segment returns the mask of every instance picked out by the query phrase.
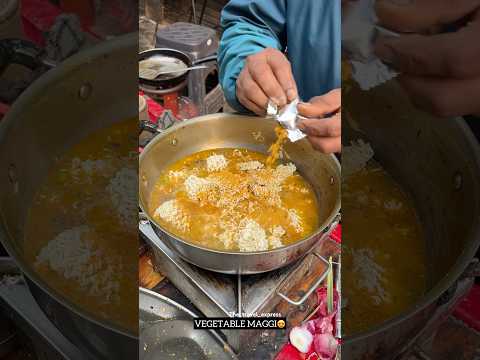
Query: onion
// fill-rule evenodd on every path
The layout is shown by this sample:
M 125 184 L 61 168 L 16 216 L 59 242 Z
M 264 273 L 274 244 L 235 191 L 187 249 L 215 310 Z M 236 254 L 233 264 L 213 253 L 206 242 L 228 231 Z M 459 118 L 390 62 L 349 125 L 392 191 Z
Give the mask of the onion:
M 329 360 L 334 359 L 337 351 L 338 343 L 334 336 L 328 332 L 323 334 L 319 334 L 315 336 L 314 343 L 314 347 L 315 351 L 319 357 L 323 360 Z
M 313 341 L 313 335 L 304 327 L 294 327 L 291 331 L 289 337 L 291 343 L 296 349 L 302 353 L 307 353 L 309 350 Z

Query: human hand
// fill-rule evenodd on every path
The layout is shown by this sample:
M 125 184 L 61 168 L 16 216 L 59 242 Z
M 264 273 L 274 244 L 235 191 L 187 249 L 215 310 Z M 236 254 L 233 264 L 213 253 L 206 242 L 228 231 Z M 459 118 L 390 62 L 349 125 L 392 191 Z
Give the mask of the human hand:
M 328 153 L 341 152 L 341 89 L 335 89 L 324 95 L 315 97 L 307 103 L 302 103 L 298 105 L 298 110 L 300 115 L 307 118 L 298 125 L 299 129 L 306 133 L 310 142 L 315 149 L 324 153 Z
M 399 81 L 406 90 L 415 105 L 437 116 L 445 117 L 462 116 L 472 114 L 480 114 L 480 56 L 480 0 L 382 0 L 376 2 L 376 12 L 382 26 L 404 34 L 398 37 L 383 37 L 378 40 L 375 49 L 377 56 L 400 72 Z M 467 21 L 466 23 L 455 32 L 445 32 L 445 26 Z
M 269 98 L 273 101 L 281 108 L 298 97 L 297 87 L 294 79 L 290 63 L 284 54 L 278 50 L 269 48 L 246 58 L 245 65 L 236 82 L 236 94 L 240 103 L 248 109 L 259 115 L 265 115 Z

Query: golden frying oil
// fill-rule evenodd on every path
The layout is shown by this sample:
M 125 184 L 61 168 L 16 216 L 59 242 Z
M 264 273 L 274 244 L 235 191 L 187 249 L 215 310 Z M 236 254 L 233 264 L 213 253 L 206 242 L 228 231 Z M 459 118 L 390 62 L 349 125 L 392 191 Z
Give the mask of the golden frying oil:
M 29 261 L 35 264 L 36 269 L 47 284 L 67 299 L 95 316 L 103 317 L 128 329 L 135 330 L 138 325 L 137 249 L 138 245 L 137 226 L 129 226 L 121 221 L 117 213 L 117 206 L 113 204 L 107 189 L 112 178 L 121 168 L 137 169 L 138 159 L 136 151 L 138 120 L 130 119 L 119 123 L 90 135 L 71 149 L 66 155 L 59 160 L 51 170 L 35 198 L 27 220 L 25 244 L 25 253 Z M 62 249 L 58 248 L 49 255 L 53 263 L 39 261 L 39 254 L 61 234 L 67 234 L 66 241 L 67 250 L 75 246 L 75 230 L 89 228 L 83 235 L 90 245 L 90 249 L 83 252 L 86 260 L 80 260 L 81 249 L 72 259 L 62 258 Z M 138 187 L 122 190 L 132 193 L 133 199 L 137 197 Z M 78 264 L 83 261 L 83 265 L 77 269 L 69 268 L 69 262 Z M 134 211 L 131 215 L 134 225 L 138 214 Z
M 342 186 L 343 237 L 342 264 L 343 274 L 342 285 L 345 307 L 342 314 L 343 335 L 352 335 L 372 328 L 410 308 L 426 291 L 426 252 L 424 239 L 412 200 L 390 176 L 380 166 L 370 166 L 365 169 L 347 178 Z
M 219 225 L 219 220 L 225 207 L 217 207 L 207 203 L 202 204 L 189 198 L 185 190 L 184 181 L 190 174 L 204 179 L 212 174 L 208 172 L 205 164 L 207 158 L 213 155 L 223 155 L 228 161 L 227 167 L 213 175 L 228 184 L 232 190 L 241 188 L 252 173 L 239 170 L 237 164 L 256 160 L 264 165 L 268 159 L 264 154 L 246 149 L 215 149 L 196 153 L 180 160 L 168 167 L 157 180 L 149 200 L 149 211 L 152 216 L 157 208 L 166 201 L 176 199 L 189 219 L 189 228 L 184 231 L 158 217 L 154 217 L 166 230 L 186 240 L 204 247 L 220 250 L 238 250 L 238 246 L 234 243 L 227 247 L 219 237 L 222 231 Z M 319 224 L 317 202 L 315 193 L 311 186 L 299 173 L 295 172 L 283 182 L 280 194 L 281 205 L 273 205 L 261 198 L 256 198 L 250 194 L 233 209 L 231 215 L 232 221 L 237 224 L 245 217 L 257 222 L 265 231 L 279 225 L 287 232 L 282 238 L 283 246 L 294 243 L 306 237 L 316 230 Z M 303 227 L 301 232 L 296 231 L 286 213 L 289 209 L 294 211 L 300 216 Z M 238 195 L 244 195 L 240 189 Z M 236 196 L 228 193 L 224 196 Z M 182 174 L 179 176 L 172 176 L 172 174 Z

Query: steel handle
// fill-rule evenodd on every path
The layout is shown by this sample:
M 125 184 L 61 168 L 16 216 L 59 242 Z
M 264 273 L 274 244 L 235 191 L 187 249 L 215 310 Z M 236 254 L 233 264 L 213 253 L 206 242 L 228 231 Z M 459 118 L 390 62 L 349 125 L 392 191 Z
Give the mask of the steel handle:
M 4 72 L 8 66 L 15 64 L 22 65 L 31 70 L 43 69 L 47 70 L 57 65 L 55 63 L 47 61 L 44 56 L 44 51 L 33 43 L 22 39 L 4 39 L 0 41 L 0 74 Z
M 209 62 L 216 62 L 217 60 L 217 54 L 215 54 L 202 58 L 192 61 L 192 65 L 198 65 Z
M 290 304 L 298 306 L 303 304 L 310 295 L 320 286 L 327 276 L 330 271 L 332 271 L 332 267 L 330 263 L 324 258 L 320 255 L 315 252 L 311 252 L 307 257 L 311 255 L 315 256 L 321 260 L 327 267 L 327 268 L 317 280 L 309 289 L 302 298 L 296 301 L 291 299 L 286 295 L 279 291 L 290 279 L 296 272 L 295 271 L 291 274 L 281 283 L 276 292 L 278 296 L 279 296 Z

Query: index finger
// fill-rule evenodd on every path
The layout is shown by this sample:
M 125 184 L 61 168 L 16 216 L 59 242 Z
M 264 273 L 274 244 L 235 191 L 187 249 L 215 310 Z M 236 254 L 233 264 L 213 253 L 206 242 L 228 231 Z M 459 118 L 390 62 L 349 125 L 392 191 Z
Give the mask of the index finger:
M 272 99 L 275 103 L 281 107 L 287 104 L 287 96 L 277 79 L 273 72 L 271 67 L 268 62 L 261 61 L 257 61 L 253 60 L 249 65 L 249 71 L 252 78 L 258 85 L 263 91 L 268 98 Z
M 480 62 L 477 61 L 480 56 L 480 47 L 471 45 L 477 41 L 480 24 L 478 22 L 453 33 L 447 33 L 429 36 L 421 35 L 403 35 L 399 37 L 391 38 L 380 38 L 375 45 L 375 52 L 377 56 L 391 65 L 397 70 L 409 74 L 463 78 L 479 74 L 480 72 Z
M 290 63 L 285 56 L 271 56 L 268 58 L 268 62 L 270 65 L 272 70 L 285 93 L 287 97 L 288 102 L 295 100 L 298 96 L 298 92 L 295 80 L 293 75 L 292 68 Z
M 429 29 L 434 26 L 449 24 L 462 18 L 471 13 L 480 6 L 480 0 L 458 0 L 454 1 L 448 0 L 439 0 L 431 1 L 427 0 L 403 1 L 382 0 L 375 3 L 376 14 L 379 19 L 380 24 L 395 31 L 404 32 L 422 32 Z

